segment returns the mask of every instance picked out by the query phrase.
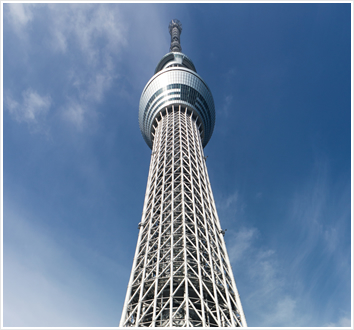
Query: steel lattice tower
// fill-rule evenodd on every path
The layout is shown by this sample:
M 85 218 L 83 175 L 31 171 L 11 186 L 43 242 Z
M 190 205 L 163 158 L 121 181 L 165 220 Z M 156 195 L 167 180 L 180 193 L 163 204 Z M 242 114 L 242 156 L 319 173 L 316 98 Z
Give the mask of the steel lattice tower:
M 172 20 L 169 26 L 171 41 L 170 52 L 162 58 L 156 68 L 155 73 L 142 92 L 139 108 L 139 125 L 144 138 L 152 151 L 147 187 L 137 246 L 121 320 L 120 326 L 147 327 L 201 326 L 206 327 L 230 327 L 247 326 L 241 303 L 234 279 L 223 236 L 225 232 L 221 229 L 209 180 L 203 150 L 211 137 L 215 121 L 214 103 L 211 92 L 204 81 L 197 73 L 192 61 L 181 52 L 180 37 L 182 26 L 178 20 Z

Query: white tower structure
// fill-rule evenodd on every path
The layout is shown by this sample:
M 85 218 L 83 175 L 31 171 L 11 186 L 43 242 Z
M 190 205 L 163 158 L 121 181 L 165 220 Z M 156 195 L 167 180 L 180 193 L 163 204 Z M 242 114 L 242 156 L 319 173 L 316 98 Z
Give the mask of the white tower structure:
M 209 180 L 203 150 L 212 135 L 215 121 L 215 112 L 212 94 L 203 79 L 197 74 L 193 62 L 181 52 L 180 37 L 182 26 L 178 20 L 172 20 L 169 26 L 171 37 L 170 52 L 161 59 L 156 68 L 155 73 L 143 90 L 139 107 L 139 125 L 145 141 L 152 150 L 145 200 L 137 245 L 121 319 L 120 326 L 145 327 L 247 327 L 246 322 L 223 237 L 226 232 L 221 229 Z

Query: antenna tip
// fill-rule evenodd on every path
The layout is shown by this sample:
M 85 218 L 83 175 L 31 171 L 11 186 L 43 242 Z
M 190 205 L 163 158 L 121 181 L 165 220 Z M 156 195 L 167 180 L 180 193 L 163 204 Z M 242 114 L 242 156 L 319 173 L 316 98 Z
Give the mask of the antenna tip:
M 172 19 L 169 25 L 169 31 L 171 35 L 172 33 L 172 31 L 174 27 L 178 28 L 178 29 L 181 34 L 182 30 L 182 23 L 177 19 Z

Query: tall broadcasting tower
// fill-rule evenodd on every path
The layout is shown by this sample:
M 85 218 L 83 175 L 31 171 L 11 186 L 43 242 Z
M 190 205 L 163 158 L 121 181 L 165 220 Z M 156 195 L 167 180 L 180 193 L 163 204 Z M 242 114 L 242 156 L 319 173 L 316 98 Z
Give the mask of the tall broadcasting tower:
M 152 150 L 150 167 L 143 211 L 138 240 L 121 320 L 120 326 L 147 327 L 180 327 L 184 326 L 219 327 L 243 327 L 247 326 L 236 284 L 234 279 L 223 236 L 225 232 L 221 229 L 215 206 L 206 166 L 203 150 L 212 135 L 215 121 L 215 113 L 213 97 L 205 82 L 196 72 L 193 62 L 181 52 L 180 37 L 182 26 L 178 20 L 172 20 L 169 26 L 171 41 L 170 52 L 161 59 L 155 70 L 155 75 L 149 80 L 142 93 L 139 108 L 139 125 L 145 141 Z

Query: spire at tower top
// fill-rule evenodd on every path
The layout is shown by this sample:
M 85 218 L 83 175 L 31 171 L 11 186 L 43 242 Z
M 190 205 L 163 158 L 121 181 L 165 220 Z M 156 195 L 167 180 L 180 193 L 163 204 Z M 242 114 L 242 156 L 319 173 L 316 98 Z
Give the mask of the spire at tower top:
M 170 22 L 169 27 L 169 32 L 171 36 L 171 41 L 170 52 L 181 52 L 182 50 L 180 43 L 180 35 L 182 31 L 182 26 L 181 22 L 177 19 L 174 19 Z

